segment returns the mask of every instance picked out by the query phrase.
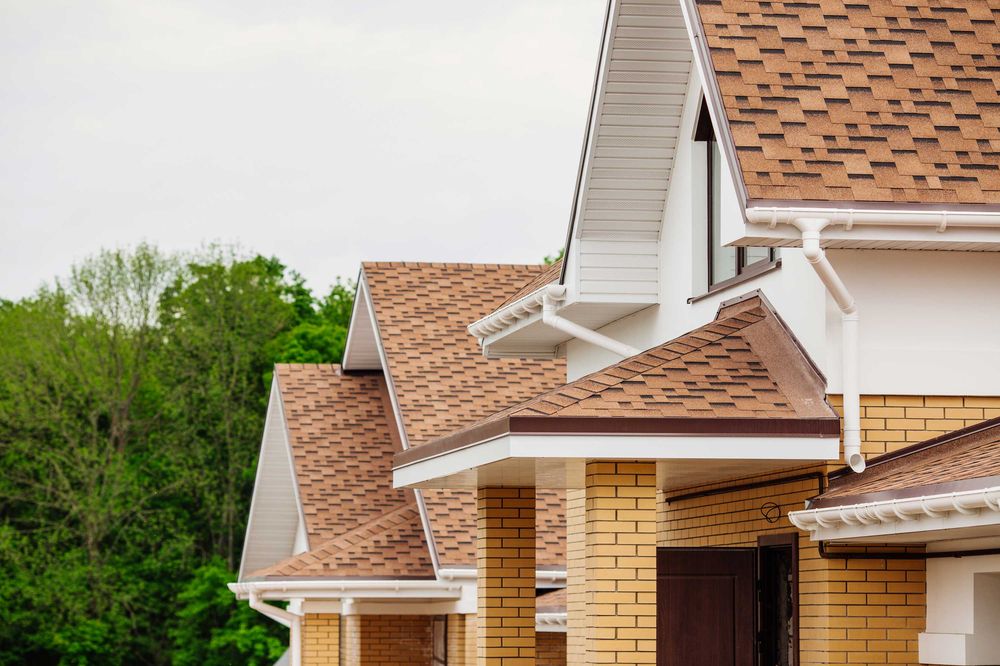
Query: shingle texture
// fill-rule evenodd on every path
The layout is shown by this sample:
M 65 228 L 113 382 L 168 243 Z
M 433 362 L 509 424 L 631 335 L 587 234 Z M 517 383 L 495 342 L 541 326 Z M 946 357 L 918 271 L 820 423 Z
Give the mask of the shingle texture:
M 750 200 L 775 200 L 949 204 L 999 204 L 1000 198 L 1000 8 L 994 0 L 942 1 L 876 0 L 868 3 L 838 0 L 696 0 Z
M 851 474 L 831 482 L 830 489 L 819 498 L 825 506 L 834 505 L 838 497 L 855 503 L 857 496 L 866 494 L 917 489 L 942 484 L 1000 476 L 1000 419 L 995 419 L 870 460 L 866 471 L 860 474 Z
M 809 418 L 834 417 L 835 413 L 825 400 L 824 382 L 777 316 L 760 297 L 755 296 L 729 308 L 723 308 L 716 320 L 678 338 L 493 415 L 481 423 L 512 416 L 679 417 Z
M 423 535 L 423 528 L 417 504 L 410 503 L 366 523 L 345 534 L 328 541 L 310 551 L 290 558 L 250 575 L 256 579 L 293 578 L 381 578 L 405 579 L 414 578 L 434 578 L 433 566 Z
M 412 491 L 392 488 L 391 462 L 398 446 L 392 441 L 389 418 L 391 413 L 383 376 L 344 374 L 338 365 L 277 365 L 275 369 L 311 551 L 249 575 L 253 578 L 289 576 L 336 577 L 363 576 L 433 576 L 429 553 Z
M 499 309 L 524 297 L 551 283 L 558 281 L 561 273 L 563 260 L 560 259 L 552 264 L 546 269 L 537 274 L 537 276 L 530 280 L 498 305 L 495 309 Z
M 564 588 L 538 595 L 536 599 L 536 611 L 539 613 L 563 613 L 567 612 L 567 602 L 566 589 Z
M 370 291 L 393 390 L 400 409 L 408 445 L 417 447 L 564 382 L 566 369 L 562 360 L 485 359 L 474 338 L 465 330 L 468 324 L 491 312 L 511 294 L 539 276 L 547 267 L 536 265 L 393 263 L 364 263 L 362 273 Z M 470 491 L 422 491 L 441 566 L 475 566 L 475 497 Z M 565 566 L 564 498 L 562 492 L 539 493 L 538 566 Z

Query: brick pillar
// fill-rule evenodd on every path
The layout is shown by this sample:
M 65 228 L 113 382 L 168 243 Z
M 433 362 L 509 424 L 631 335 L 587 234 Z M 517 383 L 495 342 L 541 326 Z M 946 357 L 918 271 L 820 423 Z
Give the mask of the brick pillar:
M 480 666 L 535 666 L 535 573 L 536 569 L 535 542 L 535 488 L 480 488 L 478 492 L 477 546 L 478 590 L 478 662 Z
M 643 665 L 656 663 L 656 464 L 651 462 L 590 462 L 586 468 L 586 604 L 587 664 Z
M 303 666 L 339 666 L 340 638 L 340 616 L 336 614 L 326 614 L 306 613 L 302 619 L 302 660 Z
M 566 493 L 567 568 L 567 633 L 566 640 L 567 664 L 584 664 L 586 656 L 586 494 L 584 489 L 569 489 Z
M 448 614 L 447 619 L 447 659 L 448 666 L 475 666 L 477 656 L 475 647 L 476 643 L 476 635 L 475 614 Z

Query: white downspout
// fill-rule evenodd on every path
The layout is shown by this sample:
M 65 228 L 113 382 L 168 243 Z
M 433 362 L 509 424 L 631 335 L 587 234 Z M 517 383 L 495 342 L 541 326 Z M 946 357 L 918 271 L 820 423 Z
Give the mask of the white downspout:
M 289 640 L 290 660 L 290 666 L 301 666 L 302 662 L 301 645 L 301 615 L 293 613 L 266 603 L 261 599 L 259 592 L 251 590 L 249 594 L 249 604 L 252 609 L 289 628 L 290 632 Z
M 625 344 L 560 316 L 556 313 L 557 304 L 565 299 L 566 286 L 553 284 L 545 288 L 543 300 L 542 321 L 545 325 L 570 335 L 585 342 L 607 350 L 625 358 L 637 355 L 642 351 Z
M 792 223 L 801 232 L 803 253 L 836 303 L 842 314 L 842 387 L 844 418 L 844 455 L 847 463 L 857 474 L 865 470 L 865 460 L 861 452 L 860 393 L 858 378 L 859 357 L 858 340 L 859 317 L 855 300 L 827 258 L 821 246 L 821 232 L 831 221 L 823 218 L 795 218 Z

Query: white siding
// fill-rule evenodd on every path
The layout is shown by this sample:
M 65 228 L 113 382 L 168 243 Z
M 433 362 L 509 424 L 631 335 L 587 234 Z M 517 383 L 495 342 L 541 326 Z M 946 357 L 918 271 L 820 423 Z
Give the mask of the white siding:
M 276 563 L 295 554 L 297 533 L 301 516 L 292 466 L 290 449 L 277 379 L 272 386 L 243 553 L 239 576 L 241 580 L 247 575 Z
M 580 190 L 568 282 L 579 301 L 655 303 L 658 292 L 658 248 L 666 196 L 673 167 L 692 54 L 678 0 L 617 0 L 612 10 L 609 38 L 600 68 L 597 102 L 588 142 L 585 166 Z

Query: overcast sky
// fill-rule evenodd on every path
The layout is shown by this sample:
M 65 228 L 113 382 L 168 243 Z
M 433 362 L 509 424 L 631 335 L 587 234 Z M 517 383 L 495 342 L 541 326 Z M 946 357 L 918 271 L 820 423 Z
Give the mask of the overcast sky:
M 325 289 L 337 275 L 354 277 L 360 260 L 537 261 L 563 243 L 606 0 L 425 0 L 141 0 L 94 1 L 0 0 L 0 297 L 20 298 L 100 247 L 121 247 L 147 239 L 167 249 L 194 249 L 210 241 L 237 242 L 245 249 L 275 255 L 305 275 L 314 288 Z

